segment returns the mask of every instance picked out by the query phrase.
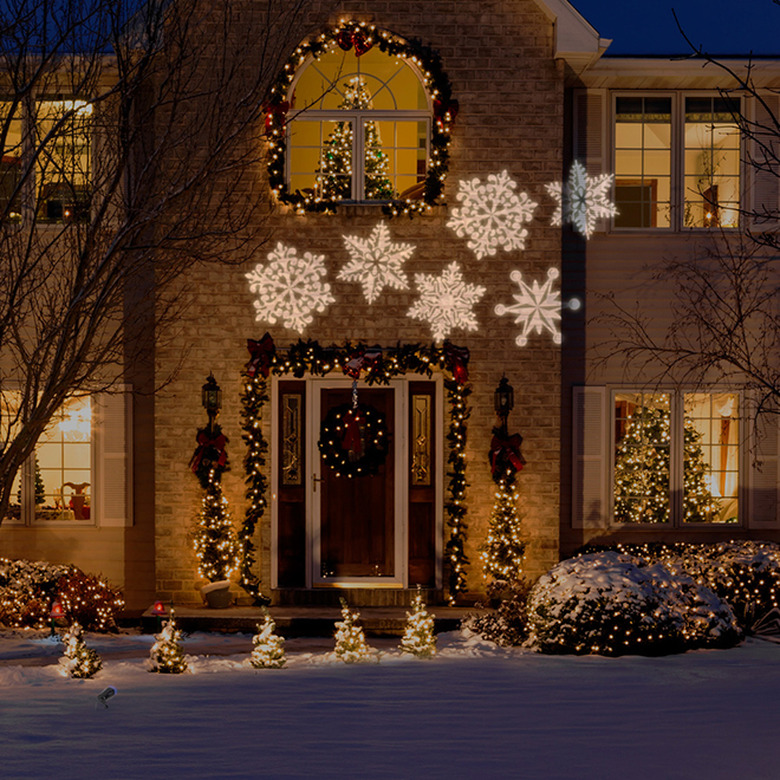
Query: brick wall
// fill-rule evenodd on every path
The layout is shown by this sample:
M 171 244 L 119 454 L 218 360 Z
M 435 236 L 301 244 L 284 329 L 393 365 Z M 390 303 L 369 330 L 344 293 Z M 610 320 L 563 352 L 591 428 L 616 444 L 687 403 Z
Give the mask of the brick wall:
M 453 207 L 459 180 L 506 170 L 539 205 L 524 249 L 479 260 L 447 226 L 448 206 L 437 207 L 432 215 L 390 221 L 392 239 L 417 246 L 406 266 L 411 285 L 408 291 L 385 290 L 373 307 L 366 304 L 359 285 L 335 280 L 337 271 L 347 259 L 342 240 L 344 233 L 367 236 L 382 216 L 377 207 L 345 207 L 336 215 L 294 215 L 277 206 L 266 218 L 271 238 L 326 257 L 328 277 L 336 303 L 316 318 L 303 336 L 326 344 L 360 340 L 387 346 L 431 341 L 429 326 L 404 315 L 416 298 L 413 273 L 440 273 L 445 265 L 457 260 L 467 281 L 488 288 L 475 310 L 480 328 L 475 333 L 452 332 L 452 341 L 470 348 L 471 416 L 468 425 L 468 525 L 469 589 L 481 587 L 478 546 L 484 538 L 494 496 L 486 456 L 494 417 L 492 393 L 504 371 L 515 389 L 516 407 L 509 420 L 510 430 L 522 433 L 527 467 L 519 477 L 528 547 L 528 574 L 535 577 L 558 560 L 560 355 L 549 334 L 533 335 L 524 349 L 514 345 L 519 328 L 509 316 L 497 317 L 492 310 L 498 302 L 509 304 L 516 288 L 508 273 L 521 269 L 525 280 L 544 282 L 548 268 L 560 265 L 559 230 L 548 225 L 553 206 L 543 184 L 560 178 L 562 165 L 562 78 L 552 58 L 552 27 L 532 0 L 389 0 L 382 2 L 343 2 L 330 14 L 325 3 L 313 3 L 305 26 L 314 31 L 344 16 L 369 21 L 408 38 L 417 38 L 439 52 L 461 108 L 452 139 L 450 173 L 443 198 Z M 243 447 L 240 436 L 240 372 L 246 360 L 245 340 L 269 330 L 279 348 L 298 340 L 298 333 L 255 321 L 251 295 L 244 275 L 256 263 L 265 263 L 268 244 L 241 266 L 196 267 L 182 283 L 190 304 L 176 331 L 163 334 L 156 351 L 158 379 L 175 376 L 158 396 L 154 415 L 157 596 L 184 604 L 199 600 L 191 537 L 201 494 L 187 467 L 197 427 L 205 423 L 199 388 L 212 370 L 223 388 L 222 428 L 229 437 L 232 468 L 223 481 L 236 523 L 243 517 Z M 258 535 L 258 570 L 267 589 L 270 581 L 270 512 Z M 238 17 L 242 24 L 257 24 L 259 3 L 245 2 Z M 252 188 L 264 198 L 268 190 L 260 168 Z M 270 439 L 270 417 L 265 417 L 266 436 Z

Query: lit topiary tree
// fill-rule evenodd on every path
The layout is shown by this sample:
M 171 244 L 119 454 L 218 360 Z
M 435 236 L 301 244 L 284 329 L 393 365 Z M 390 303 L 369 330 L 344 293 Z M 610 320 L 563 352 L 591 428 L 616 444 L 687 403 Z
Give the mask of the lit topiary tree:
M 155 636 L 155 642 L 150 651 L 150 660 L 151 666 L 150 671 L 160 673 L 178 674 L 186 671 L 188 666 L 183 649 L 179 643 L 181 632 L 176 628 L 173 611 L 171 609 L 171 619 L 164 624 L 162 632 Z

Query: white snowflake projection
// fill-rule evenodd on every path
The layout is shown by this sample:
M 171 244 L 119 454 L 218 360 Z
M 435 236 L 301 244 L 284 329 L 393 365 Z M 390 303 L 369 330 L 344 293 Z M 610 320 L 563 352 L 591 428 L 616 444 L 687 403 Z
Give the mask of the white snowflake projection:
M 597 219 L 615 216 L 619 212 L 609 197 L 613 179 L 613 174 L 603 174 L 593 177 L 589 176 L 583 165 L 575 160 L 570 171 L 569 178 L 565 186 L 560 181 L 546 185 L 546 190 L 556 201 L 556 208 L 552 220 L 553 225 L 560 226 L 564 223 L 569 223 L 587 239 L 595 229 Z
M 510 279 L 519 285 L 519 294 L 513 294 L 516 303 L 508 306 L 501 304 L 496 305 L 495 313 L 500 316 L 507 314 L 516 315 L 515 323 L 523 323 L 523 331 L 516 339 L 516 344 L 522 347 L 528 343 L 528 336 L 533 330 L 540 335 L 544 328 L 551 332 L 555 344 L 561 344 L 561 333 L 558 327 L 561 317 L 561 302 L 559 298 L 559 291 L 552 291 L 552 282 L 559 277 L 559 271 L 555 268 L 550 268 L 547 273 L 547 280 L 541 285 L 536 281 L 530 286 L 523 281 L 521 272 L 513 271 L 510 275 Z
M 457 198 L 464 206 L 452 209 L 452 216 L 447 224 L 460 237 L 469 236 L 468 247 L 474 251 L 478 259 L 496 254 L 497 247 L 501 247 L 506 251 L 525 248 L 525 240 L 529 231 L 523 226 L 532 220 L 534 211 L 538 204 L 532 201 L 525 192 L 515 193 L 517 185 L 505 170 L 498 174 L 489 174 L 487 184 L 481 184 L 478 178 L 460 182 Z
M 429 322 L 434 340 L 443 341 L 454 328 L 472 331 L 477 330 L 477 321 L 472 309 L 475 303 L 481 299 L 485 292 L 485 288 L 464 282 L 460 267 L 456 262 L 452 262 L 438 277 L 425 274 L 415 274 L 415 283 L 420 293 L 420 297 L 407 313 L 407 317 Z
M 322 281 L 326 273 L 323 255 L 314 255 L 308 252 L 299 258 L 296 249 L 278 242 L 276 248 L 268 254 L 269 263 L 265 266 L 257 265 L 254 271 L 247 273 L 250 291 L 259 295 L 253 304 L 257 312 L 256 319 L 273 324 L 280 320 L 284 326 L 302 333 L 307 325 L 313 321 L 313 312 L 323 312 L 335 299 L 330 291 L 330 284 Z
M 339 271 L 338 279 L 358 282 L 362 285 L 364 294 L 369 304 L 374 302 L 383 288 L 387 286 L 401 290 L 409 289 L 408 281 L 402 267 L 404 262 L 414 253 L 415 246 L 408 244 L 391 242 L 389 229 L 384 222 L 379 222 L 367 240 L 356 236 L 343 236 L 344 243 L 352 259 Z

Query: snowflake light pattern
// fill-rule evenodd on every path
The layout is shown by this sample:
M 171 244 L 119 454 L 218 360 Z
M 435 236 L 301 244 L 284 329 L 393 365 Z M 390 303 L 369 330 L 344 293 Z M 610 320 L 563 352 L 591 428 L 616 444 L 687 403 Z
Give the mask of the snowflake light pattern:
M 408 280 L 402 268 L 403 264 L 414 252 L 415 246 L 408 244 L 391 242 L 389 230 L 385 222 L 379 222 L 367 240 L 356 236 L 343 236 L 344 243 L 352 259 L 340 271 L 337 278 L 361 283 L 367 301 L 370 305 L 375 301 L 382 289 L 386 286 L 401 290 L 409 289 Z
M 522 347 L 528 343 L 528 335 L 533 331 L 541 335 L 543 328 L 551 332 L 554 344 L 560 344 L 562 339 L 558 324 L 561 319 L 561 302 L 559 298 L 559 291 L 552 291 L 552 282 L 559 277 L 559 271 L 555 268 L 550 268 L 547 273 L 547 280 L 541 285 L 536 281 L 530 286 L 523 281 L 521 272 L 513 271 L 509 278 L 520 286 L 519 294 L 513 294 L 516 303 L 508 306 L 501 304 L 496 305 L 495 313 L 500 316 L 507 314 L 516 315 L 515 323 L 523 323 L 523 331 L 516 339 L 516 344 Z
M 253 304 L 257 312 L 256 319 L 273 324 L 280 320 L 284 326 L 302 333 L 307 325 L 313 321 L 313 312 L 323 312 L 335 299 L 330 291 L 330 284 L 321 280 L 326 274 L 323 256 L 306 252 L 301 258 L 297 254 L 297 250 L 278 241 L 276 248 L 268 254 L 269 263 L 265 266 L 257 265 L 254 271 L 247 273 L 250 291 L 259 295 Z
M 538 204 L 532 201 L 525 192 L 515 193 L 517 185 L 505 170 L 498 174 L 489 174 L 487 184 L 481 184 L 477 178 L 460 182 L 457 198 L 464 206 L 452 209 L 452 216 L 447 224 L 460 237 L 469 236 L 468 247 L 474 251 L 478 259 L 496 254 L 497 247 L 501 246 L 506 251 L 525 248 L 525 240 L 529 231 L 523 226 L 532 220 L 534 211 Z
M 613 178 L 613 174 L 603 174 L 593 177 L 589 176 L 583 165 L 579 161 L 575 161 L 572 166 L 566 186 L 559 182 L 545 185 L 547 191 L 556 202 L 556 208 L 552 218 L 552 225 L 560 226 L 564 223 L 569 223 L 587 239 L 594 232 L 597 219 L 615 216 L 618 212 L 616 206 L 609 198 Z
M 425 321 L 430 324 L 433 337 L 436 341 L 443 341 L 454 328 L 472 331 L 477 330 L 477 321 L 472 309 L 473 305 L 483 297 L 486 288 L 465 283 L 459 266 L 456 262 L 452 262 L 438 277 L 425 274 L 415 274 L 415 283 L 420 293 L 420 297 L 407 313 L 408 317 Z

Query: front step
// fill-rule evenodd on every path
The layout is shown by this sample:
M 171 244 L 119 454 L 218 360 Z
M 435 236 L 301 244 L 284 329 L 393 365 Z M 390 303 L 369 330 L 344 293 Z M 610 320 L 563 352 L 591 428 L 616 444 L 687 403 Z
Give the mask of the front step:
M 195 631 L 216 632 L 235 632 L 254 633 L 264 618 L 263 609 L 256 607 L 231 607 L 222 609 L 175 607 L 176 626 L 183 631 L 190 633 Z M 286 637 L 316 637 L 333 636 L 335 632 L 335 622 L 341 619 L 341 609 L 328 606 L 310 607 L 272 606 L 269 611 L 276 624 L 278 633 Z M 407 619 L 407 610 L 402 607 L 360 607 L 360 622 L 367 636 L 399 636 L 403 634 Z M 429 610 L 434 616 L 434 629 L 436 633 L 457 630 L 463 618 L 478 611 L 472 608 L 452 607 L 434 607 Z M 162 620 L 152 615 L 151 608 L 142 615 L 142 630 L 147 633 L 159 633 Z
M 272 605 L 290 607 L 338 607 L 343 597 L 351 607 L 409 607 L 417 593 L 417 589 L 385 588 L 350 588 L 329 587 L 309 589 L 273 589 L 270 594 Z M 432 589 L 421 590 L 425 603 L 434 605 L 444 603 L 444 591 Z

